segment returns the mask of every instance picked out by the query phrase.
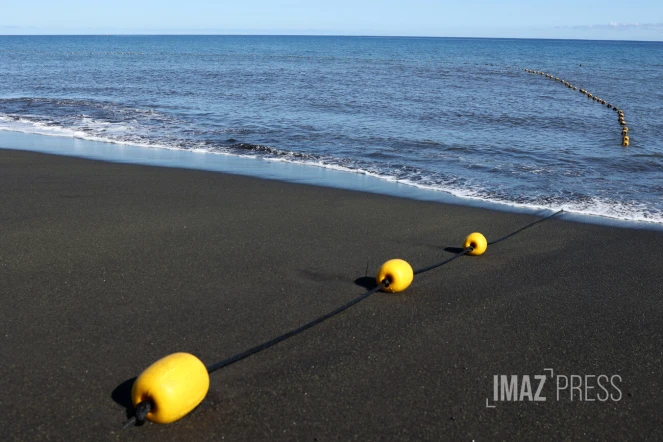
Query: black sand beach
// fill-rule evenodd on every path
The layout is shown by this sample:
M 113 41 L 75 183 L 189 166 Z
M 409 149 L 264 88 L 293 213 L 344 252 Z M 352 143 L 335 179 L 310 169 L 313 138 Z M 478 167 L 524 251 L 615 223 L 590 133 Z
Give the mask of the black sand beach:
M 159 358 L 178 351 L 192 352 L 208 365 L 320 316 L 366 291 L 354 280 L 374 273 L 382 262 L 399 256 L 418 268 L 453 254 L 444 248 L 460 247 L 467 234 L 478 230 L 492 240 L 536 220 L 536 216 L 408 200 L 378 195 L 205 172 L 108 163 L 0 149 L 0 299 L 2 304 L 0 386 L 2 440 L 477 440 L 662 440 L 663 436 L 663 232 L 574 223 L 553 218 L 492 247 L 482 257 L 464 257 L 418 277 L 403 294 L 378 294 L 303 334 L 213 374 L 209 394 L 194 412 L 174 424 L 121 429 L 126 417 L 130 380 Z M 551 367 L 555 376 L 619 375 L 617 400 L 571 401 L 567 390 L 557 400 L 554 380 L 548 380 L 542 392 L 547 401 L 493 402 L 493 375 L 542 375 Z M 595 387 L 590 397 L 603 393 Z

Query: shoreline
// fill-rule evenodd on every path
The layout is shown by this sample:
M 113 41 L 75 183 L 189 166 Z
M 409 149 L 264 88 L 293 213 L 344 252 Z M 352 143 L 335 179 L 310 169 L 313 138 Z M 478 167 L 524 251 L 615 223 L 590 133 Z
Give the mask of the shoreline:
M 0 130 L 0 148 L 21 150 L 111 162 L 210 171 L 248 176 L 259 178 L 380 194 L 421 201 L 428 201 L 514 213 L 535 214 L 555 213 L 558 209 L 491 201 L 469 196 L 457 196 L 443 190 L 424 188 L 363 173 L 323 167 L 311 164 L 264 159 L 257 157 L 220 153 L 193 151 L 82 139 L 73 137 L 19 132 Z M 663 231 L 663 224 L 644 220 L 626 220 L 599 214 L 589 214 L 566 211 L 561 216 L 566 220 L 577 222 L 626 228 Z
M 532 214 L 513 213 L 205 171 L 115 163 L 0 148 L 0 223 L 0 296 L 6 313 L 0 327 L 5 363 L 0 366 L 0 384 L 8 410 L 0 418 L 0 426 L 15 439 L 90 439 L 190 440 L 343 439 L 493 440 L 628 439 L 662 438 L 662 330 L 663 234 L 657 231 L 619 228 L 551 219 L 492 247 L 481 257 L 465 257 L 418 277 L 403 294 L 378 294 L 294 338 L 212 375 L 209 395 L 194 412 L 172 425 L 149 424 L 123 432 L 129 381 L 157 359 L 177 351 L 191 352 L 208 364 L 263 342 L 329 311 L 365 292 L 355 281 L 373 274 L 382 262 L 399 256 L 418 268 L 452 255 L 468 233 L 478 230 L 493 240 L 540 218 Z M 587 402 L 570 399 L 566 390 L 558 401 L 551 380 L 544 389 L 547 402 L 501 402 L 487 409 L 495 375 L 540 375 L 548 368 L 566 376 L 619 375 L 620 400 Z

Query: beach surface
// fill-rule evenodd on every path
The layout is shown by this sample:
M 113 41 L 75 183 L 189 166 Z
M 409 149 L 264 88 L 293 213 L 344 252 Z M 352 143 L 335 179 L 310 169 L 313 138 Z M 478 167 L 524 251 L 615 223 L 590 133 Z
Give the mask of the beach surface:
M 0 367 L 0 425 L 4 440 L 479 440 L 663 440 L 663 232 L 568 222 L 553 218 L 489 248 L 483 257 L 464 256 L 442 267 L 416 277 L 410 288 L 402 294 L 378 294 L 298 336 L 213 374 L 207 399 L 189 415 L 170 425 L 148 424 L 122 431 L 128 415 L 130 381 L 153 362 L 173 352 L 191 352 L 208 365 L 284 333 L 366 292 L 363 285 L 386 259 L 403 258 L 418 268 L 451 256 L 470 232 L 480 231 L 491 241 L 538 219 L 533 216 L 210 172 L 120 164 L 0 149 L 0 281 L 2 360 Z M 550 375 L 540 394 L 546 401 L 494 401 L 494 375 L 530 376 L 535 391 L 534 375 Z M 579 391 L 556 390 L 560 375 L 584 381 Z M 612 378 L 609 400 L 595 382 L 600 374 Z

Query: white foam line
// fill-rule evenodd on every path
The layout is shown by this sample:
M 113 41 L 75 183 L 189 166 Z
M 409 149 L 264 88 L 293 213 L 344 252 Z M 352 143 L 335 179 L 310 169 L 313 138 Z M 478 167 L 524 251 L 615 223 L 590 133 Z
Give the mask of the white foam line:
M 244 158 L 259 159 L 272 162 L 284 162 L 364 175 L 377 178 L 384 181 L 406 185 L 429 191 L 442 192 L 449 194 L 457 198 L 505 206 L 519 209 L 534 210 L 548 210 L 557 211 L 562 209 L 566 212 L 584 216 L 592 216 L 632 222 L 663 224 L 663 214 L 647 216 L 646 212 L 631 208 L 621 203 L 602 200 L 594 198 L 591 204 L 583 204 L 582 208 L 575 204 L 570 202 L 557 205 L 544 205 L 525 203 L 510 202 L 483 196 L 474 190 L 423 184 L 417 183 L 407 179 L 402 179 L 359 168 L 354 168 L 318 161 L 297 159 L 264 157 L 257 154 L 238 154 L 233 152 L 215 151 L 199 147 L 187 149 L 155 143 L 145 143 L 117 140 L 110 138 L 89 135 L 82 132 L 58 126 L 48 126 L 27 120 L 20 119 L 16 122 L 0 114 L 0 122 L 7 121 L 9 125 L 0 125 L 0 130 L 5 131 L 60 137 L 65 137 L 123 145 L 147 148 L 156 148 L 205 154 L 223 155 Z M 16 127 L 16 123 L 21 123 L 27 127 Z M 622 206 L 621 210 L 615 209 Z

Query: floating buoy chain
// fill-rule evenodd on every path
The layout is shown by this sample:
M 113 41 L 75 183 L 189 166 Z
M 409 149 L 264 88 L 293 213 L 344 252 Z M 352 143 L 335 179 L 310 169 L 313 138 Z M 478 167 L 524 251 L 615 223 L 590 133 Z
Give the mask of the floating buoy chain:
M 447 264 L 464 255 L 482 255 L 488 246 L 505 240 L 525 230 L 554 217 L 564 211 L 560 210 L 546 217 L 531 223 L 489 243 L 481 233 L 474 232 L 465 239 L 462 250 L 453 256 L 435 264 L 415 270 L 405 261 L 400 259 L 393 259 L 384 263 L 378 271 L 376 278 L 377 286 L 335 309 L 301 326 L 268 341 L 225 359 L 206 366 L 196 357 L 187 353 L 174 353 L 155 362 L 138 376 L 132 387 L 131 398 L 135 408 L 134 416 L 124 423 L 125 429 L 149 420 L 156 423 L 171 423 L 186 415 L 202 402 L 209 388 L 209 374 L 271 347 L 305 331 L 344 311 L 379 291 L 400 292 L 406 289 L 411 283 L 414 276 Z
M 579 91 L 581 94 L 585 95 L 590 99 L 599 103 L 607 106 L 608 109 L 612 109 L 613 111 L 618 112 L 618 120 L 620 125 L 624 127 L 622 131 L 622 146 L 627 147 L 630 145 L 630 139 L 628 135 L 628 128 L 624 119 L 624 112 L 611 104 L 586 90 L 581 88 Z M 575 90 L 579 89 L 575 86 L 564 80 L 547 73 L 540 71 L 536 71 L 526 68 L 519 68 L 528 73 L 540 75 L 559 82 L 570 89 Z

